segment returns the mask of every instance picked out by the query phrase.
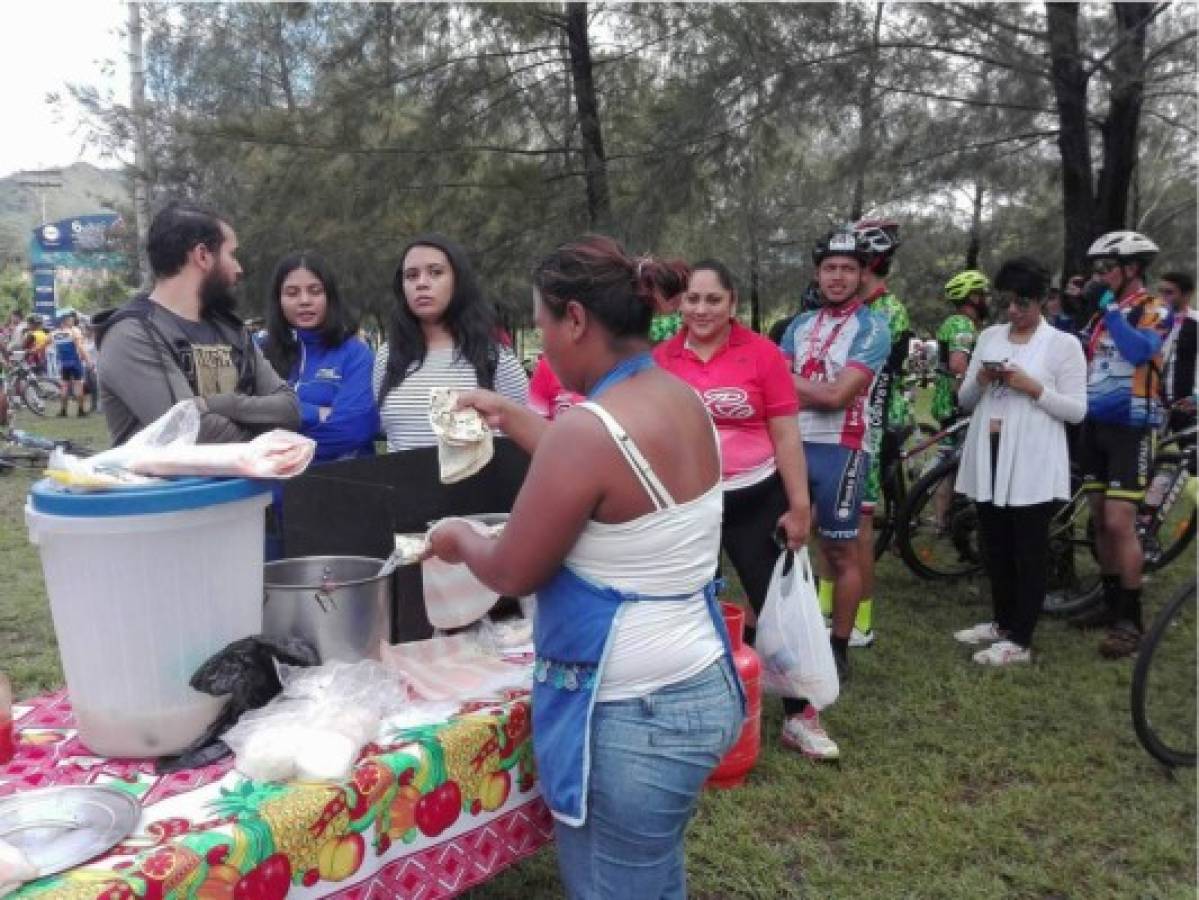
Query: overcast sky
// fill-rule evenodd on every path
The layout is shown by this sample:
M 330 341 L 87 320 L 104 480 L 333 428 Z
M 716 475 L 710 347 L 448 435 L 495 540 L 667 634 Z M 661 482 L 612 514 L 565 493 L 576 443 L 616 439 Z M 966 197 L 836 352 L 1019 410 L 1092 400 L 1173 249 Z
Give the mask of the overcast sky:
M 0 121 L 4 136 L 0 141 L 0 178 L 22 169 L 61 167 L 81 160 L 108 167 L 117 164 L 86 144 L 86 136 L 79 127 L 78 112 L 69 101 L 57 109 L 45 103 L 46 94 L 57 91 L 66 97 L 66 83 L 91 84 L 103 91 L 115 91 L 120 102 L 128 102 L 128 67 L 123 36 L 127 13 L 125 5 L 118 0 L 1 0 L 0 5 Z

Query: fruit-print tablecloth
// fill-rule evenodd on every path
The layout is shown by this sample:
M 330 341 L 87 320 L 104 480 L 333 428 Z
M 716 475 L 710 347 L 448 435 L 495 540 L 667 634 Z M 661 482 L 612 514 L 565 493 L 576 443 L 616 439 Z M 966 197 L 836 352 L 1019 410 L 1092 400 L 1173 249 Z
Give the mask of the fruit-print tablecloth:
M 155 776 L 150 761 L 95 758 L 78 739 L 65 691 L 15 706 L 18 749 L 12 763 L 0 767 L 0 797 L 32 788 L 69 784 L 103 784 L 130 792 L 143 803 L 143 817 L 132 835 L 108 854 L 74 870 L 25 885 L 14 897 L 44 900 L 273 900 L 280 897 L 435 898 L 454 896 L 537 850 L 552 838 L 552 823 L 537 788 L 531 747 L 528 696 L 513 693 L 503 703 L 465 704 L 447 722 L 386 733 L 362 751 L 350 780 L 342 784 L 266 783 L 247 780 L 225 763 L 167 776 Z

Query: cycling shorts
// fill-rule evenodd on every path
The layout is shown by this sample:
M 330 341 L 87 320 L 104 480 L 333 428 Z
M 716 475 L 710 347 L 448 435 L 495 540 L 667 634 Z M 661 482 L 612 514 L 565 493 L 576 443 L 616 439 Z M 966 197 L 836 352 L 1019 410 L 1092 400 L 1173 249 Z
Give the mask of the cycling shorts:
M 83 380 L 83 372 L 81 366 L 77 364 L 74 365 L 68 364 L 60 366 L 59 374 L 61 380 L 66 381 Z
M 858 534 L 862 493 L 868 465 L 868 454 L 860 450 L 853 450 L 837 444 L 805 442 L 804 447 L 813 517 L 819 537 L 826 540 L 855 540 Z
M 1145 428 L 1085 420 L 1082 426 L 1077 446 L 1078 464 L 1083 477 L 1083 490 L 1092 493 L 1102 492 L 1110 499 L 1138 502 L 1143 498 L 1148 483 L 1153 447 L 1152 431 Z

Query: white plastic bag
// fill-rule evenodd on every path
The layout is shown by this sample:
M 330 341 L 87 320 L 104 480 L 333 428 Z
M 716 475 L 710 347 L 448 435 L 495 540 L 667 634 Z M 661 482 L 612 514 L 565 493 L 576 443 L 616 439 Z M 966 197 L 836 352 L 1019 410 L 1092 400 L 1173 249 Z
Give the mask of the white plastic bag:
M 334 661 L 318 667 L 294 667 L 276 664 L 283 691 L 263 708 L 246 712 L 222 738 L 236 756 L 236 769 L 248 777 L 261 781 L 283 781 L 296 778 L 313 781 L 336 781 L 347 777 L 362 746 L 378 736 L 381 720 L 405 710 L 407 692 L 402 680 L 373 659 L 352 663 Z
M 755 649 L 761 660 L 763 669 L 762 682 L 768 692 L 782 696 L 806 699 L 819 710 L 834 703 L 839 693 L 839 682 L 836 667 L 819 604 L 818 595 L 807 549 L 793 553 L 781 553 L 776 563 L 762 612 L 758 620 Z

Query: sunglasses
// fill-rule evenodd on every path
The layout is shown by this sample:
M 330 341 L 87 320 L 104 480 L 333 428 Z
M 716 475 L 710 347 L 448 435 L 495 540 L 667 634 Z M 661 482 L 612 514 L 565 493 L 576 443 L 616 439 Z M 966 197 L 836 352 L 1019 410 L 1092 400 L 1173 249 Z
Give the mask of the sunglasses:
M 1001 302 L 1005 305 L 1013 305 L 1022 310 L 1039 305 L 1040 301 L 1035 298 L 1019 296 L 1013 292 L 1000 292 L 1000 296 Z
M 1092 271 L 1098 275 L 1104 275 L 1120 267 L 1119 261 L 1115 259 L 1100 259 L 1093 262 Z

